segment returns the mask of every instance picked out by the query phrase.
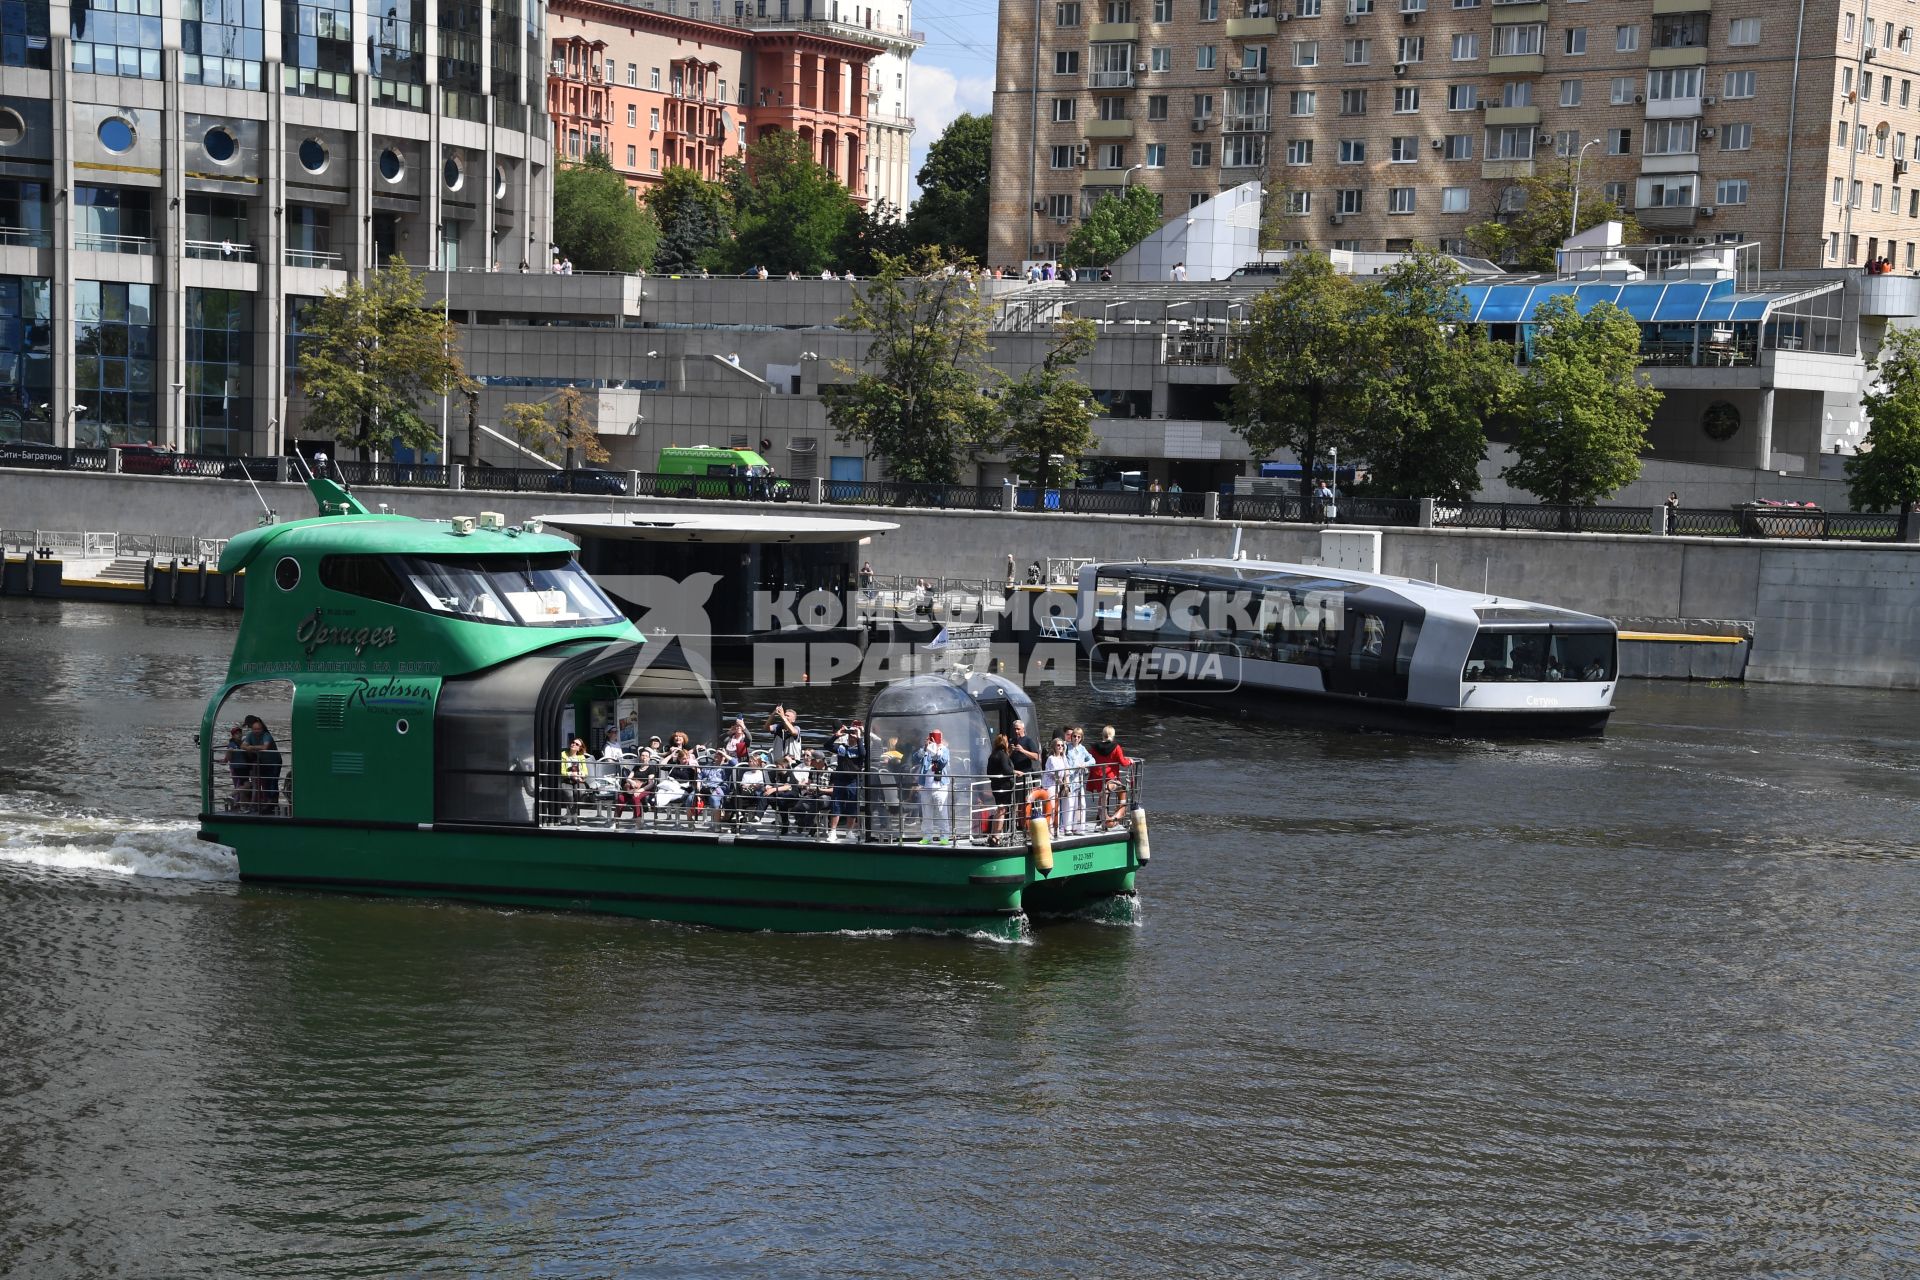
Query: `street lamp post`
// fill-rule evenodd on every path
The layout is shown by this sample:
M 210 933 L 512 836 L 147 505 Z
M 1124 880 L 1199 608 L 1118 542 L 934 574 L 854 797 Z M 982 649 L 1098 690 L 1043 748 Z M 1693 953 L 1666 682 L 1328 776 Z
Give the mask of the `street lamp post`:
M 439 462 L 444 468 L 448 462 L 447 454 L 450 387 L 444 381 L 446 357 L 450 352 L 451 321 L 450 302 L 450 260 L 448 252 L 447 224 L 443 222 L 440 229 L 440 244 L 439 248 L 443 279 L 443 388 L 439 442 Z
M 1580 147 L 1576 160 L 1573 185 L 1569 233 L 1569 239 L 1578 234 L 1578 216 L 1581 181 L 1585 150 L 1600 143 L 1601 138 L 1593 138 Z
M 1123 192 L 1127 189 L 1133 174 L 1140 169 L 1145 168 L 1143 164 L 1136 163 L 1128 168 L 1123 174 L 1122 183 Z

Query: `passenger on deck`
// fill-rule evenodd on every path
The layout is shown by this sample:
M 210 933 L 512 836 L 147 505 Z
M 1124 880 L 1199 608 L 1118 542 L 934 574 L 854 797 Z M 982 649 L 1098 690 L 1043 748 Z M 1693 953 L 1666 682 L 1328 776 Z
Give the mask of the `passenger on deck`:
M 1065 733 L 1068 759 L 1072 769 L 1067 778 L 1067 788 L 1062 806 L 1062 831 L 1067 834 L 1080 834 L 1087 830 L 1087 796 L 1089 772 L 1096 760 L 1083 742 L 1084 732 L 1081 726 L 1073 725 Z
M 743 718 L 735 718 L 724 740 L 724 752 L 729 759 L 735 761 L 746 761 L 752 753 L 752 737 Z
M 1050 742 L 1048 752 L 1044 759 L 1040 783 L 1046 794 L 1046 805 L 1055 822 L 1059 822 L 1063 801 L 1073 769 L 1064 736 L 1056 736 Z
M 621 744 L 618 726 L 609 725 L 606 730 L 600 758 L 607 761 L 614 761 L 621 760 L 626 754 Z
M 1103 728 L 1101 739 L 1090 750 L 1095 763 L 1089 774 L 1089 785 L 1098 797 L 1099 819 L 1101 827 L 1110 827 L 1124 816 L 1128 805 L 1127 770 L 1134 764 L 1117 741 L 1115 727 L 1110 725 Z
M 825 755 L 817 750 L 805 753 L 803 765 L 794 770 L 798 785 L 794 810 L 797 828 L 801 834 L 818 837 L 821 833 L 831 793 L 830 775 Z
M 722 753 L 711 748 L 701 748 L 696 757 L 697 771 L 697 789 L 693 807 L 696 811 L 705 812 L 717 825 L 726 809 L 729 779 L 729 761 Z
M 757 820 L 766 809 L 769 771 L 766 752 L 756 751 L 737 770 L 731 787 L 728 813 L 734 823 Z
M 862 783 L 868 760 L 868 754 L 861 725 L 856 721 L 840 727 L 833 742 L 834 757 L 832 771 L 831 807 L 827 833 L 830 840 L 837 839 L 843 820 L 851 837 L 858 838 L 861 825 Z
M 988 826 L 989 844 L 999 845 L 1008 828 L 1018 774 L 1011 748 L 1011 740 L 1005 733 L 994 736 L 987 764 L 987 779 L 991 792 L 991 809 Z
M 282 758 L 274 738 L 261 718 L 249 715 L 243 719 L 243 746 L 252 768 L 252 811 L 258 813 L 272 813 L 277 810 L 279 801 L 278 792 Z
M 766 770 L 765 805 L 774 814 L 780 835 L 787 835 L 794 817 L 800 783 L 795 777 L 793 766 L 783 759 L 775 759 Z
M 581 803 L 588 795 L 591 761 L 582 738 L 576 736 L 571 739 L 560 760 L 561 801 L 567 806 L 567 816 L 572 819 L 578 816 Z
M 799 760 L 801 752 L 801 735 L 797 725 L 797 712 L 782 705 L 776 705 L 767 722 L 767 729 L 774 739 L 773 758 L 789 764 Z
M 951 755 L 943 740 L 943 733 L 938 729 L 929 731 L 926 741 L 915 755 L 915 773 L 920 802 L 922 842 L 952 842 L 954 835 L 952 808 L 952 783 L 949 775 Z
M 643 748 L 635 764 L 622 781 L 620 791 L 615 801 L 614 816 L 617 820 L 624 808 L 638 825 L 651 802 L 652 789 L 659 776 L 659 763 L 652 750 Z
M 231 811 L 244 812 L 249 810 L 253 801 L 253 766 L 243 741 L 243 727 L 237 724 L 230 727 L 225 759 L 229 769 L 232 790 L 229 804 Z

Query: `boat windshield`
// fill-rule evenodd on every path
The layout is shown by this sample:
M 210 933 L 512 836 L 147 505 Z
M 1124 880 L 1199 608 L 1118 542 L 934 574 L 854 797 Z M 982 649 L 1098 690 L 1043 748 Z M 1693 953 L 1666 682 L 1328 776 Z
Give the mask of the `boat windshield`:
M 1549 631 L 1542 629 L 1482 629 L 1476 636 L 1465 665 L 1465 681 L 1551 682 L 1564 681 L 1606 681 L 1615 678 L 1616 637 L 1612 631 L 1586 632 Z
M 532 556 L 497 556 L 449 558 L 399 557 L 399 568 L 427 610 L 475 620 L 522 626 L 576 626 L 620 621 L 624 615 L 566 552 Z

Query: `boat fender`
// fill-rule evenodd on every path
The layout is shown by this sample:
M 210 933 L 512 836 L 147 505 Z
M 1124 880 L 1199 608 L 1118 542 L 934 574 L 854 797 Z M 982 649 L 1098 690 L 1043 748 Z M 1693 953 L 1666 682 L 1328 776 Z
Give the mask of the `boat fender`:
M 1042 877 L 1050 875 L 1054 865 L 1051 835 L 1047 819 L 1043 816 L 1035 816 L 1029 820 L 1029 835 L 1032 848 L 1035 868 Z
M 1132 822 L 1135 854 L 1138 862 L 1144 864 L 1151 860 L 1147 815 L 1144 808 L 1135 807 Z

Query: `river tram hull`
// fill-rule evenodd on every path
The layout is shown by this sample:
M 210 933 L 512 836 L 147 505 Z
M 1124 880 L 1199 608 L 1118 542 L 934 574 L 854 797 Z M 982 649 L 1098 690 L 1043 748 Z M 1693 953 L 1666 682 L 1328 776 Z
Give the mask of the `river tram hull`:
M 1054 870 L 1043 876 L 1026 846 L 832 843 L 708 832 L 492 827 L 466 824 L 374 825 L 220 813 L 202 816 L 200 837 L 235 849 L 243 882 L 318 890 L 469 901 L 500 906 L 584 911 L 737 930 L 793 932 L 916 931 L 1021 938 L 1031 917 L 1082 914 L 1129 920 L 1138 860 L 1124 828 L 1064 839 L 1053 846 Z
M 1612 709 L 1610 705 L 1567 708 L 1498 708 L 1469 710 L 1318 691 L 1185 679 L 1140 682 L 1136 692 L 1214 714 L 1224 713 L 1244 718 L 1355 729 L 1480 738 L 1557 738 L 1603 736 Z

